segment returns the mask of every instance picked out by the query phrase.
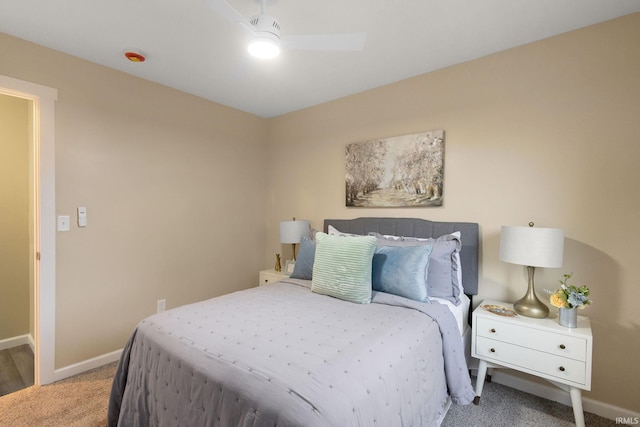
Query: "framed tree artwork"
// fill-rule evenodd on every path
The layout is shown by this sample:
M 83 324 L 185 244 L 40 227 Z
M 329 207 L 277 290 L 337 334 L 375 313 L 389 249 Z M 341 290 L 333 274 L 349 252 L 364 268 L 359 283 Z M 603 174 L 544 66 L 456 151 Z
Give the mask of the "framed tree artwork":
M 346 148 L 345 200 L 348 207 L 424 207 L 443 206 L 444 167 L 444 130 L 434 130 L 426 132 L 349 144 Z

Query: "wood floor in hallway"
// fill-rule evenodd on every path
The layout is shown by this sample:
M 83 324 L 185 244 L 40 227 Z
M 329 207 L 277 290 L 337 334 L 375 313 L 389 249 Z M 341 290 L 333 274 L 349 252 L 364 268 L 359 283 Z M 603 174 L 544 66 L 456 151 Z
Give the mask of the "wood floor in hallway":
M 34 355 L 29 345 L 25 344 L 16 347 L 0 350 L 0 396 L 14 392 L 33 385 L 34 383 Z

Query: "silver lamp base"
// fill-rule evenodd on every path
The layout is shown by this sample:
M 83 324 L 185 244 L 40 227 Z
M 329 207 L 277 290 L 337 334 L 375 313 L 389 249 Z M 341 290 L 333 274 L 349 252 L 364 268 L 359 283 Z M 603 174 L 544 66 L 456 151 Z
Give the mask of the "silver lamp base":
M 534 279 L 535 267 L 527 266 L 528 276 L 528 289 L 526 295 L 513 304 L 515 312 L 525 317 L 538 318 L 546 318 L 549 314 L 549 308 L 537 298 L 534 286 Z

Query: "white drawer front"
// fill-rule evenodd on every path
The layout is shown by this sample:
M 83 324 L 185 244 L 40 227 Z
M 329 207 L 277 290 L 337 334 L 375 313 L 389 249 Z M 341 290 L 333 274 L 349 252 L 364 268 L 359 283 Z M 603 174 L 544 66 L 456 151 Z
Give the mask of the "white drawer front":
M 515 325 L 481 317 L 476 317 L 476 334 L 480 337 L 486 337 L 494 340 L 498 340 L 528 348 L 581 361 L 586 361 L 587 349 L 587 340 L 581 337 L 575 337 L 548 331 L 544 331 L 524 326 Z
M 584 386 L 586 378 L 586 363 L 567 358 L 554 355 L 524 347 L 482 337 L 476 337 L 474 352 L 481 358 L 507 366 L 511 365 L 511 367 L 540 376 L 566 383 L 573 383 Z
M 283 276 L 279 275 L 276 275 L 268 273 L 260 273 L 260 285 L 272 284 L 283 279 Z

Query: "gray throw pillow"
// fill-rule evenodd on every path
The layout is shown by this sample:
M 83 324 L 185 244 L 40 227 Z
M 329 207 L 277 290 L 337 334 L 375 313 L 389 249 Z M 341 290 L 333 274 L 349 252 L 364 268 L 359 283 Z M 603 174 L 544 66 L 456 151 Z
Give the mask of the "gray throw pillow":
M 313 275 L 313 267 L 316 249 L 316 244 L 304 235 L 301 241 L 298 256 L 293 271 L 289 277 L 293 278 L 311 280 Z

